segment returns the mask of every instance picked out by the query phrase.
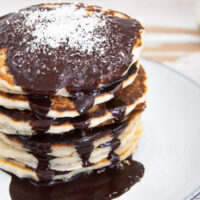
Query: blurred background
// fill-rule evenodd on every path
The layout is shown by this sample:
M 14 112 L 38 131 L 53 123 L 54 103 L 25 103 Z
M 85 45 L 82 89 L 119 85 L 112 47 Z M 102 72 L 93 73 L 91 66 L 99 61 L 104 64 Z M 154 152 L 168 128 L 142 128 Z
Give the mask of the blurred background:
M 34 4 L 48 2 L 52 3 L 55 2 L 86 2 L 89 4 L 94 4 L 121 11 L 127 13 L 127 14 L 140 20 L 146 29 L 146 32 L 144 40 L 144 49 L 142 54 L 142 58 L 146 58 L 163 63 L 176 70 L 188 76 L 196 82 L 200 84 L 200 0 L 86 0 L 75 1 L 53 0 L 0 0 L 1 4 L 0 15 L 6 14 L 8 12 L 14 11 L 29 5 Z

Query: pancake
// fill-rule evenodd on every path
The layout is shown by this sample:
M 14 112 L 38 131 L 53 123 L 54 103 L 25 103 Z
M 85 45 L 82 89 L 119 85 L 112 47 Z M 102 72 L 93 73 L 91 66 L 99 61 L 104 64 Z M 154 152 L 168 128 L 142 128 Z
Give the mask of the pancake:
M 147 78 L 144 69 L 141 67 L 135 80 L 132 84 L 116 94 L 114 99 L 104 104 L 96 105 L 95 109 L 88 114 L 73 118 L 59 118 L 55 119 L 49 118 L 42 118 L 38 116 L 35 116 L 32 112 L 28 111 L 10 110 L 0 107 L 0 131 L 9 134 L 31 135 L 37 132 L 44 132 L 53 134 L 57 134 L 67 132 L 77 128 L 79 129 L 90 128 L 95 127 L 101 124 L 113 119 L 122 120 L 130 113 L 140 104 L 145 102 L 147 90 L 146 82 Z
M 143 28 L 139 22 L 122 13 L 93 6 L 86 6 L 82 4 L 43 4 L 23 9 L 16 13 L 9 14 L 0 18 L 0 39 L 0 57 L 0 90 L 7 93 L 20 94 L 41 94 L 45 95 L 54 94 L 61 96 L 71 96 L 76 97 L 82 91 L 86 92 L 91 91 L 95 92 L 106 85 L 116 81 L 125 75 L 132 64 L 138 60 L 140 49 L 141 49 Z
M 111 142 L 98 142 L 94 143 L 94 148 L 90 156 L 89 160 L 91 164 L 86 166 L 84 166 L 82 158 L 77 150 L 67 156 L 61 157 L 52 157 L 49 161 L 49 166 L 47 171 L 45 170 L 46 174 L 44 175 L 40 168 L 38 170 L 38 165 L 40 166 L 37 161 L 38 157 L 31 153 L 21 149 L 17 149 L 16 148 L 0 139 L 0 147 L 2 147 L 3 152 L 1 152 L 0 157 L 0 168 L 8 172 L 13 173 L 18 176 L 22 178 L 30 178 L 36 181 L 44 181 L 43 179 L 47 177 L 53 179 L 51 180 L 69 179 L 73 176 L 78 174 L 78 173 L 90 171 L 94 169 L 98 169 L 109 165 L 116 161 L 113 160 L 113 157 L 110 156 L 111 152 L 117 156 L 117 161 L 121 160 L 125 159 L 132 154 L 136 147 L 141 133 L 141 125 L 140 118 L 137 117 L 136 119 L 134 118 L 128 122 L 127 127 L 117 137 L 120 142 L 117 147 L 113 145 L 114 141 L 112 138 L 113 143 Z M 48 177 L 47 173 L 52 174 Z
M 85 109 L 81 110 L 82 112 L 86 112 L 87 110 L 87 106 L 84 106 L 84 102 L 88 102 L 84 99 L 84 100 L 79 107 L 75 106 L 80 102 L 79 98 L 78 100 L 65 97 L 56 96 L 48 97 L 49 101 L 50 99 L 51 105 L 46 114 L 46 116 L 52 118 L 71 117 L 75 117 L 80 115 L 81 113 L 80 112 L 80 108 L 85 107 Z M 131 84 L 132 84 L 136 77 L 138 73 L 139 67 L 139 62 L 138 62 L 134 64 L 133 64 L 127 75 L 123 77 L 121 81 L 119 80 L 107 88 L 102 91 L 101 94 L 97 94 L 96 96 L 88 97 L 91 102 L 90 106 L 91 108 L 96 105 L 106 102 L 114 98 L 115 94 L 119 91 L 125 88 Z M 23 95 L 18 95 L 1 92 L 0 93 L 0 106 L 2 106 L 8 109 L 31 110 L 35 112 L 40 114 L 43 109 L 42 106 L 44 106 L 43 103 L 40 105 L 42 101 L 41 100 L 39 101 L 35 98 Z M 36 99 L 36 103 L 35 104 L 35 99 Z

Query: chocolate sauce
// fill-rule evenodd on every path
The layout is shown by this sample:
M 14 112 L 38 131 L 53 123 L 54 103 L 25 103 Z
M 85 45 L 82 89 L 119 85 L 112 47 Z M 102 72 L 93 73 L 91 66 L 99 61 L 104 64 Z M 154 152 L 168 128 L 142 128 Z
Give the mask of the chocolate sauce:
M 54 175 L 55 174 L 53 170 L 51 170 L 49 166 L 49 161 L 54 157 L 45 154 L 43 155 L 36 153 L 33 155 L 37 158 L 38 162 L 38 165 L 36 171 L 37 175 L 39 179 L 42 183 L 49 182 L 51 181 Z
M 94 171 L 90 174 L 81 174 L 75 178 L 68 182 L 59 183 L 51 185 L 45 186 L 40 186 L 32 184 L 29 180 L 22 180 L 12 175 L 12 180 L 10 186 L 10 195 L 12 200 L 56 200 L 54 199 L 61 200 L 110 200 L 116 198 L 120 196 L 126 192 L 143 177 L 144 172 L 144 168 L 142 164 L 132 160 L 130 157 L 128 160 L 111 166 L 104 169 L 99 173 L 100 170 Z
M 29 102 L 29 104 L 32 111 L 36 114 L 42 116 L 46 116 L 49 111 L 51 108 L 51 101 L 49 96 L 44 96 L 44 95 L 42 96 L 30 95 L 28 96 Z
M 30 153 L 31 153 L 37 158 L 38 162 L 38 164 L 36 170 L 37 175 L 40 181 L 45 183 L 51 181 L 55 173 L 54 171 L 50 169 L 49 165 L 49 161 L 55 157 L 46 154 L 51 152 L 51 142 L 50 144 L 51 139 L 50 135 L 39 134 L 39 135 L 32 136 L 30 137 L 28 136 L 23 138 L 23 135 L 22 137 L 18 136 L 18 138 L 21 142 L 24 141 L 22 144 L 24 144 L 25 148 L 28 148 Z
M 47 131 L 49 130 L 51 123 L 52 125 L 53 119 L 49 118 L 42 118 L 38 115 L 34 115 L 34 116 L 30 122 L 30 126 L 31 125 L 33 131 L 37 134 L 43 134 Z
M 101 148 L 108 146 L 112 147 L 111 148 L 111 150 L 108 156 L 108 158 L 113 164 L 119 162 L 120 160 L 119 155 L 116 154 L 115 151 L 120 145 L 121 144 L 120 140 L 116 137 L 114 137 L 111 141 L 102 145 L 101 144 Z
M 92 96 L 86 95 L 82 93 L 76 93 L 76 98 L 74 100 L 75 106 L 77 111 L 81 114 L 93 107 L 94 103 L 94 98 L 96 97 Z
M 113 151 L 115 150 L 119 147 L 121 143 L 119 139 L 115 138 L 110 144 L 111 144 L 111 151 L 108 156 L 108 160 L 109 159 L 111 163 L 116 163 L 120 161 L 120 159 L 119 155 L 118 155 Z
M 77 142 L 76 143 L 76 147 L 77 151 L 80 156 L 82 160 L 82 165 L 83 167 L 87 167 L 92 166 L 92 163 L 90 163 L 89 159 L 92 152 L 94 148 L 93 143 L 94 137 L 92 141 L 89 137 L 87 137 L 85 133 L 87 132 L 83 130 L 81 130 L 83 136 L 81 140 Z
M 38 28 L 37 20 L 35 20 L 35 24 L 28 25 L 26 24 L 30 23 L 29 18 L 33 17 L 33 13 L 39 14 L 43 17 L 43 13 L 54 12 L 55 8 L 49 8 L 42 6 L 33 6 L 22 10 L 17 13 L 13 13 L 0 19 L 0 38 L 4 39 L 0 41 L 0 48 L 7 48 L 7 57 L 6 64 L 9 68 L 9 71 L 13 76 L 15 83 L 20 86 L 29 94 L 43 94 L 47 95 L 56 93 L 60 89 L 66 87 L 69 92 L 72 92 L 93 90 L 98 88 L 99 84 L 105 84 L 110 83 L 119 79 L 123 73 L 132 62 L 132 52 L 133 46 L 137 46 L 139 41 L 141 40 L 141 32 L 143 29 L 139 22 L 133 19 L 121 19 L 112 15 L 103 12 L 99 12 L 99 20 L 105 22 L 105 26 L 95 29 L 91 41 L 98 35 L 99 39 L 105 37 L 106 39 L 99 47 L 97 46 L 93 49 L 91 53 L 87 51 L 81 51 L 82 46 L 88 43 L 82 44 L 74 48 L 70 46 L 68 35 L 66 39 L 59 43 L 58 47 L 52 47 L 52 44 L 40 44 L 34 43 L 38 39 L 34 30 Z M 46 19 L 45 17 L 41 23 L 38 16 L 38 23 L 44 24 L 44 21 L 47 23 L 54 23 L 55 20 L 60 20 L 61 16 L 57 19 Z M 57 13 L 59 13 L 59 9 L 61 9 L 69 4 L 60 4 Z M 81 5 L 82 8 L 87 9 L 84 5 Z M 103 54 L 99 53 L 103 48 Z M 36 45 L 38 48 L 34 49 Z
M 120 99 L 116 98 L 114 98 L 107 102 L 106 103 L 107 108 L 117 120 L 121 120 L 120 121 L 124 119 L 125 115 L 125 113 L 127 105 L 125 102 Z
M 51 151 L 52 139 L 51 137 L 52 135 L 45 134 L 45 135 L 40 134 L 40 135 L 27 136 L 11 135 L 7 137 L 12 137 L 18 140 L 23 144 L 25 148 L 34 153 L 35 152 L 39 152 L 37 153 L 43 154 L 50 153 Z

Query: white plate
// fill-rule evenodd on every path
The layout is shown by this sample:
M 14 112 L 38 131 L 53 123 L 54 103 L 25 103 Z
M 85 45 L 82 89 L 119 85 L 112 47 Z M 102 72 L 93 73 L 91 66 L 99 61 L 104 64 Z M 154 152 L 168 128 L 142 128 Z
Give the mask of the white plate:
M 142 162 L 145 167 L 145 173 L 143 178 L 130 192 L 118 199 L 123 200 L 147 200 L 177 200 L 190 199 L 192 194 L 200 188 L 200 103 L 200 86 L 190 80 L 167 67 L 166 67 L 161 64 L 147 60 L 143 60 L 143 64 L 147 72 L 149 81 L 149 95 L 147 101 L 147 108 L 143 116 L 143 120 L 144 130 L 139 147 L 133 158 Z
M 129 192 L 117 199 L 122 200 L 178 200 L 189 199 L 191 194 L 198 190 L 200 186 L 200 107 L 200 87 L 190 80 L 166 67 L 158 63 L 147 60 L 143 60 L 142 62 L 147 72 L 149 79 L 149 95 L 147 103 L 147 108 L 143 116 L 144 128 L 144 132 L 141 139 L 139 147 L 134 156 L 135 159 L 142 162 L 145 167 L 145 174 L 141 182 L 135 185 Z M 1 195 L 0 199 L 5 200 L 9 200 L 9 191 L 8 193 L 10 177 L 0 172 L 0 181 Z

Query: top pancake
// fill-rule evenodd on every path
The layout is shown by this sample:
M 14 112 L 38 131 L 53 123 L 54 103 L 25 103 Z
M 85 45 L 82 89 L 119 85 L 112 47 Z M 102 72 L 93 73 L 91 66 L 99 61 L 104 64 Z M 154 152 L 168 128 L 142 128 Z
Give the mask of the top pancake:
M 52 4 L 44 5 L 44 4 L 31 7 L 21 10 L 17 13 L 12 13 L 0 18 L 0 91 L 18 94 L 56 94 L 60 96 L 76 96 L 78 92 L 96 90 L 119 79 L 126 74 L 131 64 L 137 60 L 142 42 L 142 35 L 143 29 L 139 22 L 122 13 L 114 11 L 108 10 L 93 6 L 86 6 L 82 4 Z

